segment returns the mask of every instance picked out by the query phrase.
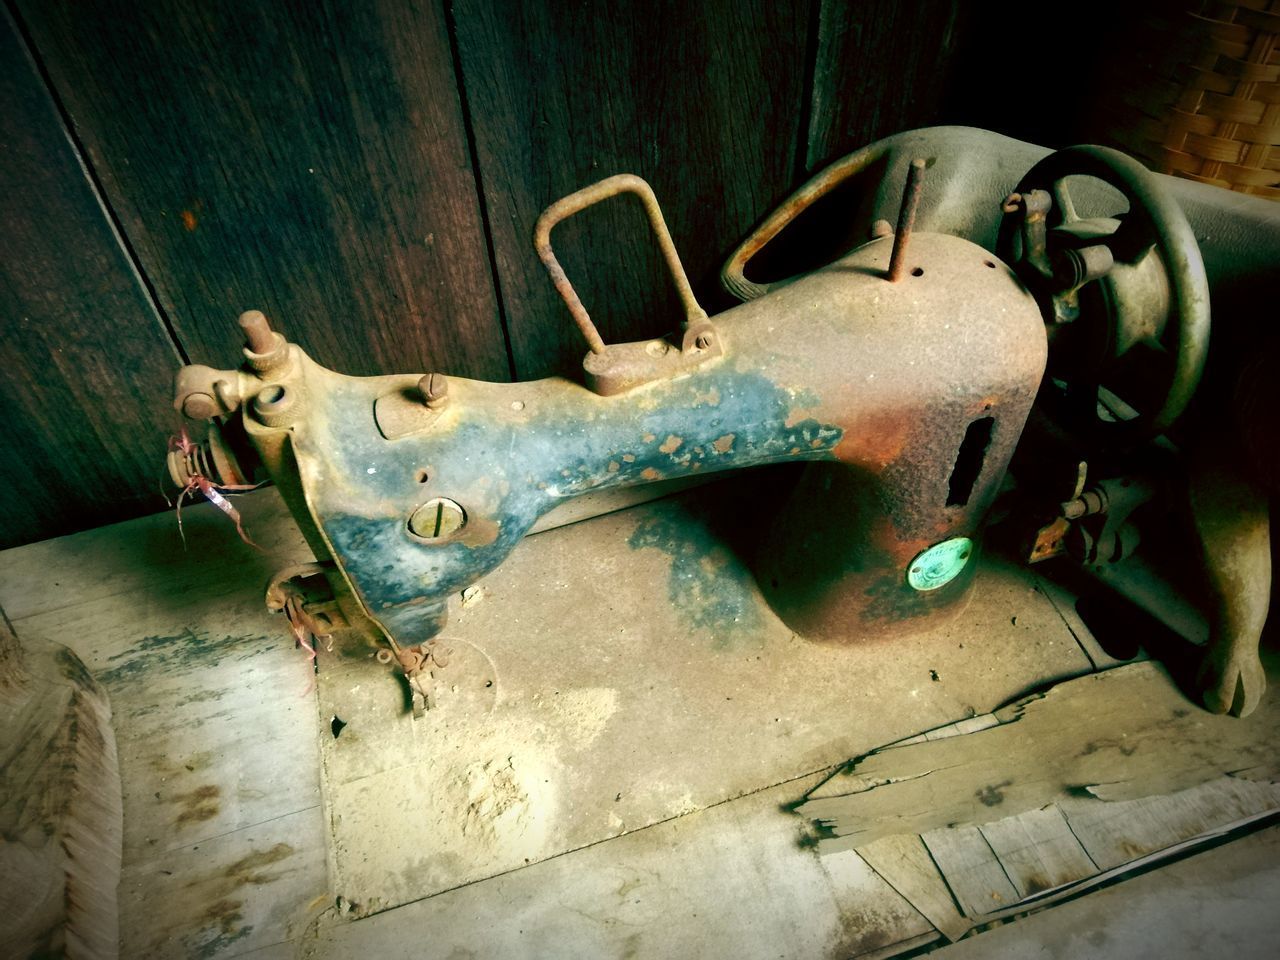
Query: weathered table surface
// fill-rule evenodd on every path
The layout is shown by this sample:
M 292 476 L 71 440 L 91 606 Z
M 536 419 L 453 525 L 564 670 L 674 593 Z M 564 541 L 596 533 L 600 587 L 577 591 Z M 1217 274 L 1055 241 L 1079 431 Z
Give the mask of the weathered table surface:
M 1094 668 L 1032 574 L 992 561 L 982 567 L 976 599 L 953 624 L 927 635 L 867 647 L 835 647 L 797 639 L 761 604 L 741 563 L 704 524 L 705 489 L 533 536 L 453 616 L 450 666 L 436 673 L 436 707 L 417 722 L 404 712 L 400 687 L 366 652 L 321 654 L 319 678 L 262 602 L 262 586 L 274 570 L 309 554 L 272 490 L 241 498 L 247 526 L 262 552 L 243 545 L 225 519 L 205 506 L 184 510 L 189 549 L 184 551 L 171 515 L 153 517 L 0 553 L 0 599 L 22 637 L 56 639 L 77 651 L 112 696 L 125 792 L 125 842 L 121 924 L 124 956 L 347 955 L 375 947 L 414 956 L 577 953 L 656 956 L 707 952 L 752 956 L 854 955 L 934 933 L 930 924 L 854 855 L 819 858 L 801 843 L 801 822 L 786 809 L 838 763 L 887 742 L 988 710 L 1032 688 Z M 348 724 L 335 739 L 332 717 Z

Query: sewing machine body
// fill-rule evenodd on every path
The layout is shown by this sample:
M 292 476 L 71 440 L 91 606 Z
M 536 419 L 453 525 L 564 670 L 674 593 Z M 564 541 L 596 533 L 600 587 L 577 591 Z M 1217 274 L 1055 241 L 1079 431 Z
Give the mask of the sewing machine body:
M 178 377 L 177 406 L 195 420 L 236 415 L 266 473 L 277 482 L 324 569 L 347 621 L 391 643 L 410 678 L 430 655 L 417 648 L 444 629 L 450 600 L 502 562 L 541 516 L 573 497 L 619 487 L 768 464 L 810 461 L 784 503 L 773 496 L 746 522 L 760 531 L 748 551 L 758 587 L 787 626 L 806 639 L 851 642 L 921 630 L 963 606 L 983 524 L 1038 394 L 1044 397 L 1048 329 L 1067 328 L 1021 256 L 1017 273 L 992 252 L 1011 208 L 1000 201 L 1048 151 L 981 131 L 941 127 L 888 138 L 836 163 L 792 196 L 729 260 L 725 285 L 746 303 L 708 319 L 695 303 L 649 188 L 634 178 L 614 178 L 642 197 L 687 310 L 683 337 L 604 345 L 550 250 L 550 226 L 599 198 L 602 182 L 552 206 L 539 226 L 538 251 L 590 346 L 583 383 L 557 378 L 525 383 L 486 383 L 427 373 L 356 379 L 323 368 L 254 317 L 240 371 L 187 367 Z M 1176 243 L 1155 240 L 1160 257 L 1183 287 L 1175 357 L 1190 373 L 1177 385 L 1186 400 L 1198 382 L 1207 342 L 1207 290 L 1212 286 L 1215 311 L 1245 313 L 1262 299 L 1278 251 L 1274 217 L 1266 202 L 1139 171 L 1132 174 L 1158 191 L 1170 218 L 1188 217 L 1205 255 L 1184 225 Z M 895 236 L 885 231 L 817 270 L 770 285 L 747 280 L 744 263 L 803 207 L 853 173 L 874 182 L 849 218 L 853 237 L 894 213 L 913 157 L 935 157 L 914 232 L 900 219 L 896 237 L 911 235 L 896 283 L 888 280 Z M 1165 337 L 1170 285 L 1152 282 L 1154 253 L 1147 248 L 1092 287 L 1107 294 L 1099 316 L 1111 331 L 1105 347 L 1119 355 L 1131 350 L 1131 329 L 1152 340 Z M 1236 615 L 1253 663 L 1266 602 L 1236 590 Z M 1096 469 L 1122 473 L 1134 465 L 1102 443 Z M 1084 449 L 1068 442 L 1061 460 L 1084 474 Z M 219 442 L 202 462 L 231 462 L 223 476 L 241 473 Z M 1086 203 L 1108 194 L 1087 182 L 1075 198 Z M 1232 666 L 1220 669 L 1222 689 L 1237 689 Z M 173 465 L 178 483 L 200 465 L 193 462 Z M 1048 484 L 1040 499 L 1063 499 Z
M 352 379 L 325 369 L 291 345 L 285 362 L 241 385 L 242 396 L 282 390 L 292 399 L 263 420 L 247 415 L 244 425 L 259 448 L 290 459 L 317 534 L 368 615 L 403 644 L 426 641 L 443 627 L 448 599 L 501 563 L 539 517 L 569 497 L 605 489 L 695 474 L 799 460 L 831 462 L 840 469 L 818 469 L 806 485 L 837 486 L 841 493 L 822 495 L 821 518 L 809 516 L 814 498 L 804 492 L 780 512 L 759 554 L 759 579 L 777 610 L 799 631 L 820 639 L 858 640 L 953 603 L 969 581 L 959 575 L 937 589 L 916 590 L 905 576 L 913 558 L 941 540 L 972 538 L 998 486 L 1039 384 L 1047 350 L 1038 308 L 1016 277 L 986 251 L 960 238 L 917 234 L 910 261 L 921 274 L 896 285 L 884 280 L 891 242 L 876 239 L 828 267 L 715 318 L 722 351 L 691 371 L 606 397 L 562 377 L 512 385 L 450 378 L 447 405 L 431 410 L 419 390 L 420 375 Z M 418 510 L 440 497 L 462 508 L 463 522 L 439 536 L 423 536 L 410 521 Z M 983 425 L 976 461 L 954 480 L 957 457 L 974 422 Z M 655 353 L 676 349 L 662 339 L 644 345 Z

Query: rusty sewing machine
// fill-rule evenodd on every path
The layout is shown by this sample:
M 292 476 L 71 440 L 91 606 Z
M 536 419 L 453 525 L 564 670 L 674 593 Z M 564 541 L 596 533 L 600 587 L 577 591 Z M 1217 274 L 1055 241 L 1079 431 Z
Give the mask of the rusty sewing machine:
M 354 378 L 325 369 L 251 310 L 239 319 L 247 341 L 239 370 L 187 366 L 178 374 L 175 405 L 190 419 L 212 421 L 206 443 L 170 454 L 171 473 L 180 486 L 196 475 L 227 485 L 265 474 L 275 481 L 317 557 L 317 564 L 284 571 L 269 587 L 268 603 L 314 634 L 343 619 L 381 646 L 382 663 L 399 662 L 420 711 L 426 695 L 419 679 L 446 651 L 433 641 L 446 626 L 449 601 L 501 563 L 540 517 L 571 497 L 654 481 L 791 461 L 809 462 L 760 540 L 753 563 L 759 587 L 776 613 L 799 635 L 819 641 L 854 642 L 928 626 L 959 609 L 971 583 L 982 531 L 999 493 L 1020 519 L 1029 561 L 1068 553 L 1094 570 L 1127 558 L 1138 539 L 1134 519 L 1170 497 L 1162 479 L 1179 453 L 1170 436 L 1200 384 L 1209 338 L 1209 285 L 1195 236 L 1166 179 L 1112 149 L 1079 146 L 1053 154 L 977 131 L 945 128 L 890 138 L 840 160 L 797 191 L 730 257 L 721 277 L 743 303 L 710 319 L 695 298 L 651 188 L 635 175 L 613 176 L 557 202 L 537 222 L 535 245 L 587 346 L 583 381 L 481 382 L 434 373 Z M 551 228 L 589 205 L 626 192 L 640 198 L 686 313 L 678 335 L 631 343 L 605 344 L 552 251 Z M 1219 605 L 1204 689 L 1212 709 L 1249 712 L 1264 684 L 1256 650 L 1270 586 L 1265 518 L 1242 532 L 1239 508 L 1193 508 Z M 879 179 L 875 203 L 862 205 L 861 241 L 821 269 L 766 284 L 746 277 L 750 260 L 818 200 L 858 175 Z M 1128 201 L 1122 217 L 1078 214 L 1073 177 L 1093 178 L 1080 195 Z M 981 189 L 1001 180 L 1009 153 L 1035 158 L 1014 190 Z M 296 585 L 322 575 L 336 600 L 325 604 Z M 918 229 L 917 212 L 937 181 L 929 231 Z M 897 203 L 896 226 L 881 214 Z

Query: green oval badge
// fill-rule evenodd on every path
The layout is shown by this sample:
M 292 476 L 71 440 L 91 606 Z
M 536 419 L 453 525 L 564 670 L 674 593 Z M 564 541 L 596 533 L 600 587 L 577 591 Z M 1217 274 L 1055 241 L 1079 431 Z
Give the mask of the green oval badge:
M 907 579 L 911 587 L 918 591 L 931 591 L 942 587 L 949 583 L 963 570 L 973 553 L 973 542 L 968 537 L 956 537 L 931 546 L 917 555 L 908 568 Z

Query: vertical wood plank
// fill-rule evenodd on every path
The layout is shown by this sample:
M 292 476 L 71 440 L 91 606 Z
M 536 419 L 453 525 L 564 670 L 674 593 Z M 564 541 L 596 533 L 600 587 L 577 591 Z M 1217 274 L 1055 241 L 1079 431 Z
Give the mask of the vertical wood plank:
M 240 310 L 259 306 L 319 361 L 353 375 L 438 369 L 462 375 L 506 380 L 509 370 L 462 117 L 443 4 L 436 2 L 196 3 L 168 0 L 136 4 L 110 0 L 17 0 L 18 7 L 167 316 L 193 359 L 222 366 L 237 360 L 239 341 L 234 320 Z
M 560 197 L 617 172 L 637 173 L 652 184 L 696 292 L 709 311 L 726 304 L 718 289 L 717 272 L 724 257 L 791 186 L 804 94 L 810 4 L 805 0 L 713 0 L 696 4 L 626 0 L 604 5 L 571 0 L 459 0 L 453 7 L 457 40 L 517 375 L 522 379 L 561 373 L 578 378 L 585 348 L 532 249 L 533 226 L 541 210 Z M 563 223 L 552 233 L 556 252 L 607 342 L 640 339 L 674 330 L 682 319 L 636 201 L 621 197 Z
M 1103 801 L 1088 797 L 1065 798 L 1057 803 L 1070 827 L 1092 859 L 1104 870 L 1112 869 L 1159 851 L 1273 811 L 1280 805 L 1280 786 L 1226 776 L 1175 793 L 1124 801 Z
M 936 829 L 921 835 L 921 839 L 966 916 L 974 920 L 1017 902 L 1020 898 L 991 847 L 977 827 L 966 825 Z
M 165 438 L 174 421 L 166 400 L 177 355 L 101 208 L 57 112 L 6 10 L 0 12 L 0 239 L 0 489 L 0 549 L 144 513 L 163 506 L 156 483 L 163 461 Z
M 959 940 L 973 925 L 960 911 L 943 877 L 920 836 L 913 834 L 897 834 L 883 837 L 857 849 L 857 854 L 878 874 L 907 900 L 931 923 L 950 940 Z
M 1020 897 L 1024 899 L 1094 875 L 1098 868 L 1073 833 L 1059 807 L 1051 805 L 983 825 L 978 828 Z
M 820 0 L 805 160 L 809 172 L 863 145 L 900 131 L 938 123 L 946 115 L 948 90 L 954 76 L 957 54 L 970 26 L 974 4 L 966 0 Z

